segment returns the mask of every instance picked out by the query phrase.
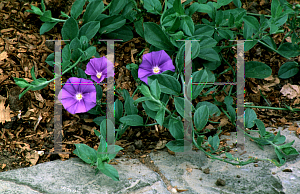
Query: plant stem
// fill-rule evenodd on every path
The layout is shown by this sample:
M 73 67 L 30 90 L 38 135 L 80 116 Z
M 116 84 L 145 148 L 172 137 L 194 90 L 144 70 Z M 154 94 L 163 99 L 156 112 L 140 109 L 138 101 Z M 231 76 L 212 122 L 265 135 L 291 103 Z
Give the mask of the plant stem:
M 59 22 L 66 22 L 66 20 L 59 19 L 53 18 L 51 18 L 52 21 Z
M 286 108 L 271 107 L 265 106 L 256 106 L 242 105 L 238 105 L 239 107 L 243 107 L 241 106 L 248 108 L 255 108 L 266 109 L 281 110 L 290 110 Z M 300 109 L 296 108 L 292 110 L 296 111 L 300 111 Z
M 37 85 L 33 85 L 33 87 L 31 88 L 42 86 L 46 84 L 51 83 L 51 82 L 65 74 L 67 72 L 79 63 L 81 59 L 81 55 L 78 60 L 70 67 L 64 71 L 61 75 L 58 75 L 58 77 L 54 77 L 54 78 L 48 81 L 41 83 Z

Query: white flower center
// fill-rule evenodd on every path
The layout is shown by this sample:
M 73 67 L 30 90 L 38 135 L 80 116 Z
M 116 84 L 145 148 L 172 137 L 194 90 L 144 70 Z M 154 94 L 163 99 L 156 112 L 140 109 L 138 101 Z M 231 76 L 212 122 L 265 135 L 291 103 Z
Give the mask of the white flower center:
M 76 96 L 76 98 L 79 102 L 83 97 L 81 93 L 77 93 Z
M 102 72 L 97 72 L 97 75 L 96 75 L 98 79 L 100 79 L 102 75 Z
M 160 68 L 157 66 L 153 68 L 153 72 L 156 73 L 156 74 L 160 72 Z

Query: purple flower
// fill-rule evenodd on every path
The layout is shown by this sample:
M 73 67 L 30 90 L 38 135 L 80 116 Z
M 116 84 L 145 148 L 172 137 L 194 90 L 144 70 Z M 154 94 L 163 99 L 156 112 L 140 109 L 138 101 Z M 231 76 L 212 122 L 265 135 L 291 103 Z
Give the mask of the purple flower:
M 170 70 L 174 72 L 175 72 L 175 67 L 172 62 L 172 60 L 168 54 L 163 50 L 159 50 L 161 51 L 154 51 L 150 53 L 143 55 L 143 61 L 139 67 L 138 72 L 138 77 L 148 85 L 148 81 L 147 78 L 152 75 L 157 74 L 159 74 L 165 71 Z
M 60 101 L 66 110 L 72 114 L 80 113 L 89 111 L 91 109 L 95 106 L 96 106 L 96 89 L 92 81 L 86 79 L 74 77 L 72 77 L 68 79 L 66 83 L 61 90 L 58 96 L 59 101 Z
M 98 83 L 102 82 L 106 77 L 107 79 L 107 65 L 113 67 L 113 63 L 112 63 L 104 56 L 100 58 L 96 58 L 90 59 L 90 60 L 87 65 L 86 68 L 85 72 L 87 75 L 91 75 L 91 77 L 94 81 Z

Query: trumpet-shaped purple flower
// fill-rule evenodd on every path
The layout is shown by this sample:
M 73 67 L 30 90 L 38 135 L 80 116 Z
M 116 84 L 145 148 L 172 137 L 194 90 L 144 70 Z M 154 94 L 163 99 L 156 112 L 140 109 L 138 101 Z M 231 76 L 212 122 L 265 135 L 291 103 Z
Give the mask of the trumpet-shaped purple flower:
M 91 109 L 95 106 L 96 106 L 96 89 L 92 81 L 86 79 L 74 77 L 72 77 L 68 79 L 66 83 L 61 90 L 58 96 L 59 101 L 60 101 L 66 110 L 72 114 L 80 113 L 89 111 Z
M 90 60 L 87 65 L 86 68 L 85 72 L 87 75 L 91 75 L 91 77 L 94 81 L 98 83 L 102 82 L 106 77 L 107 79 L 107 66 L 113 67 L 113 63 L 108 60 L 106 60 L 108 59 L 104 56 L 100 58 L 96 58 L 90 59 Z
M 148 81 L 147 78 L 152 75 L 157 74 L 159 74 L 165 71 L 170 70 L 174 72 L 175 72 L 175 67 L 172 62 L 172 60 L 168 54 L 163 50 L 159 50 L 161 51 L 154 51 L 150 53 L 143 55 L 143 61 L 139 67 L 138 72 L 138 77 L 148 85 Z

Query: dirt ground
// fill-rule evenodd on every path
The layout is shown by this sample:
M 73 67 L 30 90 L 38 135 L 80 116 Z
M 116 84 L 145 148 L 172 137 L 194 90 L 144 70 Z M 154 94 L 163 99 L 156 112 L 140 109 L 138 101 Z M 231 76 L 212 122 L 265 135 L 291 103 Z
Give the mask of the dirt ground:
M 100 130 L 99 126 L 92 122 L 94 118 L 105 115 L 93 115 L 85 113 L 73 115 L 63 109 L 63 151 L 72 154 L 49 154 L 39 155 L 37 151 L 53 152 L 54 83 L 49 84 L 46 88 L 38 91 L 29 91 L 19 100 L 20 88 L 14 84 L 13 77 L 23 78 L 29 82 L 33 81 L 29 70 L 35 66 L 35 76 L 49 79 L 53 78 L 51 66 L 44 62 L 48 55 L 53 52 L 53 47 L 46 40 L 62 39 L 60 32 L 63 24 L 59 23 L 50 31 L 43 35 L 39 35 L 39 29 L 42 24 L 38 16 L 24 11 L 30 9 L 30 4 L 40 7 L 40 1 L 7 0 L 0 2 L 0 53 L 6 52 L 0 56 L 0 96 L 4 98 L 5 107 L 9 104 L 11 121 L 0 123 L 0 172 L 34 165 L 58 159 L 65 160 L 77 156 L 73 154 L 75 143 L 84 143 L 94 148 L 98 147 L 99 142 L 92 129 Z M 259 86 L 273 107 L 284 107 L 284 104 L 293 107 L 297 107 L 295 103 L 296 99 L 289 99 L 280 93 L 281 88 L 288 83 L 292 85 L 300 85 L 300 77 L 296 76 L 285 80 L 277 78 L 279 67 L 288 60 L 275 53 L 269 52 L 259 45 L 257 45 L 249 51 L 245 52 L 245 62 L 253 60 L 263 62 L 272 67 L 272 76 L 267 80 L 263 80 L 246 78 L 246 90 L 245 101 L 262 106 L 267 104 L 257 91 Z M 153 126 L 149 127 L 130 127 L 116 144 L 124 148 L 118 155 L 124 154 L 131 158 L 139 158 L 141 162 L 151 166 L 151 161 L 145 159 L 145 155 L 158 149 L 162 149 L 172 154 L 164 145 L 173 139 L 168 130 L 160 126 Z M 136 88 L 135 83 L 130 71 L 125 68 L 128 63 L 137 63 L 135 56 L 147 47 L 147 42 L 134 32 L 134 38 L 130 41 L 115 44 L 115 58 L 116 88 L 127 89 L 131 96 Z M 299 112 L 284 111 L 254 108 L 258 118 L 264 122 L 266 127 L 273 127 L 285 125 L 292 125 L 292 122 L 300 119 Z M 61 10 L 69 14 L 72 1 L 48 0 L 46 4 L 46 10 L 51 10 L 53 18 L 58 18 Z M 270 14 L 271 3 L 267 0 L 249 2 L 243 1 L 243 8 L 250 12 L 265 14 Z M 148 14 L 144 17 L 144 22 L 155 22 L 159 25 L 159 16 Z M 235 131 L 235 127 L 228 121 L 222 128 L 224 134 Z M 234 77 L 230 71 L 220 77 L 217 81 L 226 82 Z M 223 56 L 232 65 L 235 55 L 229 52 L 223 52 Z M 106 47 L 103 43 L 96 46 L 100 56 L 106 55 Z M 209 18 L 204 14 L 193 14 L 194 22 L 201 23 L 200 18 Z M 283 40 L 284 34 L 272 35 L 277 45 Z M 210 98 L 198 98 L 193 101 L 194 106 L 201 101 L 212 101 Z M 229 67 L 225 63 L 215 73 L 220 73 Z M 223 114 L 213 121 L 219 121 L 227 117 Z M 168 105 L 170 110 L 174 110 L 174 106 L 171 100 Z M 71 76 L 67 73 L 63 78 L 63 83 Z M 209 128 L 217 128 L 218 124 L 210 124 Z M 300 56 L 291 59 L 300 63 Z M 222 139 L 220 146 L 226 146 L 226 141 Z M 226 9 L 235 7 L 232 2 Z M 105 103 L 105 89 L 103 86 L 104 94 L 102 99 Z M 156 122 L 150 118 L 147 124 Z M 139 94 L 135 94 L 134 99 L 142 96 Z M 142 115 L 143 111 L 139 105 L 139 110 Z M 124 103 L 123 97 L 118 98 Z M 296 131 L 296 129 L 291 126 L 291 130 Z M 106 5 L 111 1 L 104 1 Z M 221 93 L 220 98 L 226 95 Z M 116 164 L 117 160 L 111 163 Z

